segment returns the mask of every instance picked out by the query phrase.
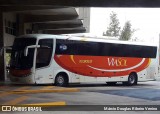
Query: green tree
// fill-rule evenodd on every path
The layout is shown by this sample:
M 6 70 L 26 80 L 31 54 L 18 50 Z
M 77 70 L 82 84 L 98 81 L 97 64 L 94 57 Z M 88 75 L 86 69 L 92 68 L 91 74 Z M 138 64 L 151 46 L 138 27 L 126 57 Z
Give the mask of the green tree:
M 121 34 L 119 40 L 126 40 L 126 41 L 131 39 L 132 36 L 135 31 L 134 28 L 132 31 L 131 26 L 131 25 L 130 21 L 127 21 L 127 23 L 126 21 L 122 31 L 121 30 Z
M 120 35 L 120 29 L 121 29 L 119 25 L 120 23 L 119 24 L 119 19 L 117 18 L 117 14 L 116 13 L 112 11 L 110 15 L 110 23 L 108 28 L 107 26 L 107 30 L 106 33 L 103 33 L 104 36 L 108 36 L 117 37 Z

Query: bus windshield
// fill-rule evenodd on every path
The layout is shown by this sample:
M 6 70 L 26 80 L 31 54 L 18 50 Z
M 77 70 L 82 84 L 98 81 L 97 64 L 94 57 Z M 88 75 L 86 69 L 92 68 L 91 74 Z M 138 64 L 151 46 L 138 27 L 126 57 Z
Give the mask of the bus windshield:
M 36 43 L 36 39 L 34 38 L 16 38 L 13 44 L 11 55 L 11 58 L 10 67 L 16 69 L 29 69 L 33 67 L 33 63 L 34 53 L 35 49 L 31 48 L 28 51 L 28 55 L 26 56 L 24 56 L 24 51 L 26 47 L 27 46 L 31 45 L 35 45 Z

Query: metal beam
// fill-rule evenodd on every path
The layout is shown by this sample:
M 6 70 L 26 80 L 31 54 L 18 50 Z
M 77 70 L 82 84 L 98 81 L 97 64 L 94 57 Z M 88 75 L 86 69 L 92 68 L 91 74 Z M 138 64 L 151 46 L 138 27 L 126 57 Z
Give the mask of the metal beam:
M 78 15 L 75 9 L 76 8 L 70 7 L 67 8 L 58 8 L 48 9 L 44 9 L 40 10 L 42 9 L 37 10 L 33 10 L 31 9 L 27 11 L 22 11 L 18 13 L 22 13 L 30 15 Z
M 73 7 L 77 6 L 86 7 L 86 6 L 93 7 L 160 7 L 160 1 L 158 0 L 66 0 L 68 1 L 64 0 L 0 0 L 0 5 L 2 6 L 17 5 L 21 6 L 22 5 L 46 5 L 63 6 L 75 6 Z
M 49 31 L 52 30 L 50 31 L 55 30 L 85 30 L 85 27 L 77 27 L 75 28 L 64 28 L 52 29 L 48 29 L 45 31 Z
M 39 24 L 43 23 L 46 24 L 44 23 L 50 24 L 48 23 L 55 24 L 81 24 L 82 23 L 82 19 L 76 19 L 72 20 L 59 20 L 55 21 L 41 22 L 34 22 L 34 24 Z
M 69 23 L 59 24 L 45 23 L 38 23 L 40 24 L 37 23 L 35 24 L 33 24 L 33 30 L 40 30 L 49 29 L 53 29 L 66 28 L 70 28 L 81 27 L 84 25 L 81 23 L 77 23 L 73 24 Z
M 44 30 L 43 33 L 46 34 L 64 34 L 77 33 L 83 33 L 87 30 L 83 27 L 78 27 L 76 28 L 66 28 L 56 29 Z
M 78 17 L 78 15 L 25 15 L 25 17 L 24 22 L 27 23 L 42 22 L 54 21 L 67 20 L 71 20 L 79 18 Z
M 86 30 L 68 30 L 62 31 L 58 31 L 54 30 L 56 31 L 46 31 L 42 33 L 45 34 L 66 34 L 79 33 L 85 33 Z
M 1 6 L 0 4 L 0 10 L 3 12 L 20 12 L 24 11 L 37 10 L 53 9 L 56 9 L 65 8 L 67 7 L 64 7 L 60 6 L 62 7 L 58 6 L 60 7 L 56 6 L 58 7 L 54 6 L 29 6 L 31 5 L 27 6 L 22 5 L 20 6 L 15 5 L 5 6 Z

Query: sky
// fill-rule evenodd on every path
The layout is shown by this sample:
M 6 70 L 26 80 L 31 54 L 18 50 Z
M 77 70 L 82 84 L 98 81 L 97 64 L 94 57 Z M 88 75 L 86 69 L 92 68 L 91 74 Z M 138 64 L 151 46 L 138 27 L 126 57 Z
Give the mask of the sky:
M 132 38 L 136 38 L 137 37 L 139 41 L 152 42 L 154 42 L 158 40 L 160 32 L 160 8 L 91 8 L 91 13 L 90 28 L 90 32 L 94 34 L 101 35 L 106 31 L 108 26 L 110 22 L 110 14 L 113 10 L 116 13 L 120 23 L 121 29 L 123 28 L 124 24 L 126 21 L 130 21 L 132 25 L 132 29 L 136 29 L 137 30 L 134 34 Z

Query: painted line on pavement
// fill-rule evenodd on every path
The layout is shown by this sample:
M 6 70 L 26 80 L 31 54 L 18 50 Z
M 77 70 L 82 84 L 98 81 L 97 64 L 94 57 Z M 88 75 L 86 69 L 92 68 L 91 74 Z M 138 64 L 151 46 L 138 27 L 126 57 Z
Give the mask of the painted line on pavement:
M 13 93 L 8 92 L 4 92 L 0 94 L 0 98 L 1 97 L 7 96 Z
M 27 94 L 38 93 L 46 93 L 59 92 L 79 92 L 80 90 L 76 88 L 64 88 L 66 89 L 62 88 L 64 89 L 57 89 L 43 90 L 20 90 L 16 91 L 18 90 L 12 91 L 10 92 L 13 94 L 26 94 L 29 93 Z
M 43 90 L 55 88 L 55 86 L 49 86 L 41 88 L 41 90 Z
M 5 92 L 7 91 L 3 92 L 0 94 L 0 97 L 4 97 L 5 95 L 5 97 L 12 94 L 12 92 L 10 91 Z M 22 90 L 30 88 L 31 87 L 26 86 L 25 87 L 21 87 L 14 90 L 15 91 L 22 91 Z
M 2 105 L 15 105 L 29 98 L 28 96 L 21 96 L 23 97 L 16 98 L 12 100 L 6 102 Z
M 32 87 L 26 86 L 22 87 L 21 87 L 13 91 L 24 90 L 31 88 Z
M 66 105 L 66 102 L 62 101 L 58 101 L 60 102 L 52 102 L 40 103 L 26 104 L 18 104 L 22 106 L 24 105 L 25 106 L 38 106 L 47 107 L 58 106 L 62 106 Z

